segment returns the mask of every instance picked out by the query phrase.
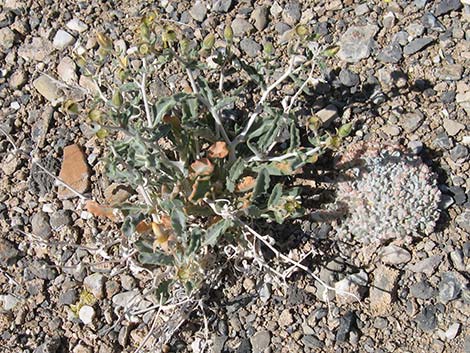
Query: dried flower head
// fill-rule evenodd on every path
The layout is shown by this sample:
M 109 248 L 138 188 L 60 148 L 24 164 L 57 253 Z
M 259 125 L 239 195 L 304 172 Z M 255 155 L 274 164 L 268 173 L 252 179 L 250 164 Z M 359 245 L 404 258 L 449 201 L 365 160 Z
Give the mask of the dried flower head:
M 430 234 L 434 228 L 439 215 L 438 205 L 440 200 L 440 192 L 436 185 L 436 179 L 427 165 L 422 162 L 421 158 L 409 154 L 398 146 L 360 143 L 348 146 L 348 152 L 341 158 L 339 167 L 345 172 L 343 180 L 339 184 L 337 192 L 338 201 L 344 206 L 349 216 L 343 221 L 337 233 L 341 236 L 352 235 L 361 242 L 368 243 L 378 241 L 383 242 L 390 239 L 401 239 L 407 242 L 413 237 Z

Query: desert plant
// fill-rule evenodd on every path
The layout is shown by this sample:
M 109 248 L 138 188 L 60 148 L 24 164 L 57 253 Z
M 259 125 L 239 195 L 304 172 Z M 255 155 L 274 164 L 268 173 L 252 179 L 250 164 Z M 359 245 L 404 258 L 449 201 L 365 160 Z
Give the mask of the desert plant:
M 143 265 L 172 266 L 175 276 L 163 284 L 166 290 L 175 281 L 182 283 L 190 291 L 204 282 L 207 271 L 215 266 L 214 254 L 229 247 L 254 245 L 252 224 L 262 220 L 280 222 L 303 215 L 300 189 L 289 186 L 287 181 L 307 164 L 314 163 L 327 148 L 335 148 L 350 129 L 350 125 L 343 126 L 335 134 L 322 131 L 319 119 L 312 113 L 301 115 L 302 103 L 318 81 L 314 77 L 319 60 L 334 53 L 335 49 L 322 50 L 304 25 L 291 30 L 291 39 L 286 49 L 288 56 L 285 69 L 280 70 L 283 63 L 281 55 L 275 55 L 271 43 L 265 42 L 263 57 L 252 65 L 241 58 L 235 46 L 231 27 L 227 26 L 222 34 L 210 33 L 199 40 L 192 37 L 192 31 L 157 21 L 155 14 L 149 14 L 141 21 L 138 33 L 139 45 L 124 52 L 115 49 L 110 39 L 101 33 L 96 36 L 99 46 L 96 56 L 76 58 L 83 72 L 96 81 L 96 94 L 88 118 L 97 126 L 97 136 L 106 139 L 109 152 L 106 158 L 107 175 L 112 179 L 131 186 L 139 193 L 142 202 L 123 204 L 120 208 L 125 218 L 122 229 L 139 251 L 138 259 Z M 165 72 L 177 73 L 180 82 L 189 81 L 187 87 L 183 83 L 167 96 L 153 96 L 154 81 Z M 114 82 L 100 82 L 101 72 L 115 75 Z M 289 88 L 290 94 L 283 94 L 282 87 Z M 266 237 L 263 242 L 272 244 L 272 238 Z
M 348 146 L 348 152 L 342 156 L 339 165 L 344 171 L 346 178 L 338 184 L 337 201 L 342 204 L 347 214 L 341 226 L 336 229 L 341 237 L 352 235 L 358 240 L 365 243 L 382 242 L 393 239 L 398 239 L 402 241 L 411 241 L 413 237 L 418 237 L 432 232 L 439 217 L 439 205 L 441 194 L 436 185 L 436 178 L 427 165 L 423 163 L 420 157 L 412 155 L 398 146 L 364 142 Z

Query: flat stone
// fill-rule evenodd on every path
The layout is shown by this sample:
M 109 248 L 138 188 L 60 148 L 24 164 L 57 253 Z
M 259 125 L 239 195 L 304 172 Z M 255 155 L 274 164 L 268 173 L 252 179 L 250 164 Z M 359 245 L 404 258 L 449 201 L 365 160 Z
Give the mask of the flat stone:
M 425 13 L 421 19 L 421 22 L 425 28 L 434 31 L 441 32 L 445 31 L 445 27 L 432 13 L 428 12 L 426 13 Z
M 401 131 L 400 127 L 399 127 L 395 125 L 387 125 L 382 128 L 382 130 L 383 132 L 390 136 L 396 136 L 400 135 Z
M 7 267 L 11 265 L 17 257 L 18 257 L 19 253 L 14 244 L 8 240 L 3 238 L 0 238 L 0 266 L 5 267 Z
M 52 43 L 48 40 L 41 37 L 34 37 L 30 44 L 25 44 L 21 45 L 18 49 L 18 55 L 27 61 L 35 61 L 44 62 L 51 57 L 50 55 L 53 50 Z
M 467 210 L 467 211 L 462 212 L 461 214 L 457 216 L 455 220 L 459 227 L 463 229 L 468 232 L 470 232 L 470 211 Z
M 248 33 L 252 32 L 254 28 L 252 24 L 251 24 L 246 20 L 242 18 L 237 17 L 232 21 L 231 25 L 233 32 L 234 36 L 239 37 L 241 37 Z
M 316 349 L 325 347 L 324 346 L 324 342 L 323 342 L 315 336 L 313 335 L 306 335 L 302 337 L 302 342 L 306 348 Z
M 67 291 L 60 293 L 59 298 L 59 304 L 62 305 L 69 305 L 74 304 L 77 302 L 78 298 L 77 290 L 72 288 L 73 289 L 68 289 Z
M 406 132 L 410 133 L 416 131 L 419 127 L 424 119 L 424 118 L 423 114 L 419 111 L 409 113 L 405 114 L 401 122 L 401 126 L 403 127 Z
M 360 26 L 362 27 L 356 26 L 350 27 L 341 37 L 339 42 L 340 46 L 340 50 L 338 53 L 338 57 L 342 60 L 353 63 L 359 62 L 362 59 L 369 57 L 373 44 L 373 39 L 379 28 L 375 25 Z
M 49 223 L 49 217 L 45 212 L 41 211 L 39 211 L 33 215 L 31 219 L 32 233 L 37 236 L 43 239 L 47 239 L 52 235 L 52 231 L 50 226 Z
M 282 13 L 282 17 L 285 22 L 291 26 L 293 26 L 297 24 L 301 17 L 301 6 L 299 1 L 295 0 L 294 1 L 290 1 L 285 5 L 284 10 Z
M 450 150 L 450 156 L 453 161 L 456 162 L 464 161 L 468 156 L 468 149 L 464 146 L 460 144 L 457 144 L 455 147 Z
M 259 31 L 261 31 L 265 29 L 267 25 L 268 21 L 268 16 L 269 10 L 268 12 L 268 7 L 264 6 L 257 6 L 253 11 L 250 17 L 252 19 L 254 23 L 254 27 Z
M 453 340 L 457 335 L 460 329 L 460 326 L 462 326 L 458 323 L 454 323 L 449 326 L 450 327 L 446 330 L 445 335 L 446 339 L 449 340 Z
M 221 13 L 225 13 L 229 11 L 232 5 L 232 0 L 214 0 L 212 3 L 212 11 Z
M 79 146 L 74 144 L 65 147 L 64 149 L 63 160 L 59 176 L 60 179 L 80 193 L 83 193 L 87 191 L 89 187 L 89 182 L 90 174 L 89 167 L 87 163 L 85 155 Z M 67 199 L 76 197 L 76 194 L 63 186 L 59 186 L 58 195 L 59 199 Z
M 454 273 L 450 272 L 442 273 L 441 280 L 438 285 L 439 293 L 439 301 L 445 304 L 449 302 L 458 298 L 460 294 L 462 289 L 462 285 L 459 281 Z
M 28 79 L 28 75 L 26 71 L 22 70 L 16 70 L 11 76 L 9 80 L 9 87 L 15 90 L 20 88 L 26 83 Z
M 70 225 L 72 221 L 69 210 L 63 210 L 63 209 L 52 213 L 50 216 L 50 226 L 51 226 L 53 230 L 58 231 L 63 228 Z
M 462 2 L 459 0 L 441 0 L 437 5 L 435 9 L 434 14 L 437 16 L 441 16 L 446 14 L 452 11 L 456 11 L 460 9 L 462 6 Z
M 381 249 L 380 253 L 380 257 L 383 263 L 388 264 L 400 264 L 409 262 L 411 259 L 411 255 L 409 251 L 393 244 L 385 247 Z
M 447 81 L 456 81 L 461 79 L 462 78 L 463 70 L 463 66 L 459 64 L 447 64 L 436 71 L 436 77 L 439 79 Z
M 395 289 L 399 273 L 399 271 L 389 268 L 383 265 L 379 265 L 373 273 L 374 277 L 373 283 L 370 289 L 370 304 L 372 312 L 377 316 L 384 315 L 391 307 L 391 305 L 395 298 Z
M 433 39 L 429 37 L 421 37 L 423 38 L 418 38 L 413 40 L 408 44 L 404 47 L 403 52 L 406 56 L 412 55 L 422 50 L 428 46 L 433 42 Z
M 262 331 L 258 332 L 250 338 L 251 345 L 253 350 L 252 352 L 255 353 L 262 353 L 269 347 L 271 339 L 271 335 L 269 331 Z
M 433 144 L 434 146 L 445 150 L 449 150 L 453 145 L 452 141 L 449 137 L 447 133 L 445 131 L 441 131 L 443 132 L 438 133 L 434 140 L 433 139 Z
M 128 199 L 131 194 L 132 190 L 128 187 L 124 185 L 113 183 L 106 188 L 104 192 L 104 196 L 107 204 L 112 206 L 120 204 L 124 202 Z
M 75 39 L 71 34 L 64 30 L 60 29 L 56 33 L 53 39 L 53 44 L 52 42 L 53 47 L 59 50 L 63 50 L 74 43 Z
M 207 8 L 206 4 L 200 1 L 196 1 L 190 9 L 189 12 L 192 18 L 197 21 L 200 22 L 204 21 L 205 18 L 207 14 Z
M 403 56 L 403 52 L 401 46 L 397 43 L 393 43 L 383 48 L 377 56 L 378 60 L 384 63 L 399 63 Z
M 316 113 L 315 115 L 319 118 L 323 125 L 324 126 L 326 127 L 338 117 L 338 111 L 335 105 L 330 104 Z
M 66 27 L 71 30 L 81 33 L 87 30 L 88 30 L 88 25 L 79 19 L 78 18 L 74 18 L 67 22 Z
M 79 319 L 86 325 L 91 324 L 96 314 L 94 309 L 93 308 L 93 307 L 86 305 L 85 305 L 81 307 L 79 311 Z
M 350 311 L 340 318 L 340 321 L 338 330 L 336 334 L 336 341 L 341 342 L 343 342 L 347 340 L 351 331 L 356 327 L 356 315 L 351 311 Z
M 57 71 L 59 76 L 64 82 L 69 84 L 76 83 L 77 83 L 78 79 L 78 76 L 76 72 L 76 64 L 70 57 L 66 56 L 61 59 L 61 60 L 57 68 Z
M 33 86 L 40 94 L 54 105 L 58 104 L 62 96 L 62 92 L 58 85 L 56 81 L 45 75 L 42 75 L 33 81 Z
M 21 301 L 20 299 L 10 294 L 5 294 L 7 295 L 0 295 L 0 303 L 2 303 L 1 309 L 8 311 L 13 310 Z
M 346 86 L 349 87 L 353 87 L 359 84 L 360 80 L 359 75 L 347 69 L 342 69 L 339 74 L 338 77 L 341 83 Z
M 285 326 L 290 326 L 293 322 L 294 321 L 291 313 L 289 309 L 284 309 L 281 313 L 278 319 L 279 325 L 282 326 L 287 327 Z
M 243 38 L 240 43 L 240 47 L 247 55 L 251 57 L 255 57 L 259 55 L 261 51 L 262 47 L 256 42 L 253 39 L 249 38 Z
M 424 147 L 422 142 L 418 140 L 413 140 L 408 143 L 408 147 L 414 155 L 416 155 L 420 154 L 423 148 Z
M 426 332 L 433 331 L 437 326 L 438 320 L 437 322 L 436 312 L 436 308 L 433 306 L 428 305 L 424 307 L 417 316 L 415 320 L 417 323 L 418 328 Z
M 228 336 L 221 336 L 216 335 L 212 336 L 212 353 L 223 353 L 225 344 L 228 338 Z
M 431 277 L 438 265 L 441 263 L 442 257 L 441 255 L 433 255 L 426 258 L 417 262 L 416 263 L 407 265 L 407 269 L 408 269 L 413 272 L 420 273 L 424 273 L 429 277 Z
M 443 122 L 443 126 L 449 136 L 453 136 L 457 135 L 460 131 L 465 129 L 465 125 L 457 121 L 446 118 Z
M 115 306 L 122 307 L 126 308 L 133 303 L 136 303 L 143 298 L 141 297 L 140 293 L 136 290 L 131 290 L 133 291 L 128 291 L 120 293 L 117 294 L 112 297 L 112 302 Z
M 87 290 L 91 293 L 98 299 L 102 299 L 104 296 L 104 292 L 105 276 L 100 273 L 94 273 L 84 278 L 84 285 Z
M 435 291 L 430 284 L 426 280 L 422 280 L 410 286 L 410 295 L 415 298 L 425 300 L 430 299 L 434 296 L 435 292 Z
M 5 27 L 0 29 L 0 51 L 6 52 L 11 48 L 13 47 L 16 36 L 14 32 L 9 28 Z

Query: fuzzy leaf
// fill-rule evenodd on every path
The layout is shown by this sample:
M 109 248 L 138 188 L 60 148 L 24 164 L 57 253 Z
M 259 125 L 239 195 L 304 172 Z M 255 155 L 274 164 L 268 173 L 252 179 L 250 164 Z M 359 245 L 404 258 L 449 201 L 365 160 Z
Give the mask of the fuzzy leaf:
M 228 154 L 229 153 L 226 142 L 222 141 L 218 141 L 216 142 L 208 148 L 208 154 L 209 158 L 221 158 L 219 159 L 225 158 Z
M 236 191 L 239 192 L 245 192 L 250 190 L 253 189 L 256 183 L 256 179 L 251 176 L 247 176 L 243 178 L 242 179 L 236 186 Z
M 209 180 L 205 180 L 197 179 L 193 185 L 192 188 L 192 192 L 188 199 L 189 201 L 196 202 L 205 196 L 205 195 L 210 189 L 210 182 Z
M 242 158 L 238 158 L 232 165 L 229 171 L 226 182 L 227 190 L 231 191 L 229 192 L 234 192 L 235 190 L 236 181 L 237 181 L 239 177 L 243 174 L 245 167 L 245 163 L 243 159 Z
M 282 184 L 279 183 L 275 185 L 271 193 L 270 197 L 268 201 L 268 207 L 273 207 L 277 205 L 281 199 L 282 195 Z
M 181 209 L 177 208 L 174 208 L 171 213 L 171 225 L 177 236 L 181 237 L 186 228 L 186 217 L 184 213 Z
M 198 176 L 210 175 L 212 174 L 214 170 L 214 166 L 210 160 L 206 158 L 203 158 L 196 161 L 191 164 L 191 168 L 195 173 Z
M 259 173 L 256 180 L 256 184 L 254 188 L 252 198 L 250 198 L 254 201 L 256 200 L 265 193 L 266 193 L 269 188 L 270 182 L 270 177 L 267 169 L 263 168 Z
M 202 232 L 200 228 L 196 228 L 191 231 L 188 249 L 186 249 L 186 254 L 187 256 L 191 256 L 193 254 L 198 251 L 201 245 Z
M 139 253 L 138 258 L 139 262 L 143 264 L 150 265 L 167 266 L 171 266 L 174 264 L 174 260 L 172 256 L 167 255 L 161 252 L 157 251 L 157 252 L 150 253 L 152 252 L 143 252 Z
M 160 123 L 165 115 L 170 112 L 170 111 L 177 103 L 174 97 L 170 96 L 168 97 L 164 97 L 159 99 L 155 105 L 156 116 L 153 122 L 153 126 L 155 126 Z
M 206 233 L 205 238 L 203 245 L 207 245 L 214 246 L 217 242 L 219 238 L 219 237 L 223 235 L 225 231 L 233 225 L 233 222 L 229 219 L 223 219 L 208 228 Z

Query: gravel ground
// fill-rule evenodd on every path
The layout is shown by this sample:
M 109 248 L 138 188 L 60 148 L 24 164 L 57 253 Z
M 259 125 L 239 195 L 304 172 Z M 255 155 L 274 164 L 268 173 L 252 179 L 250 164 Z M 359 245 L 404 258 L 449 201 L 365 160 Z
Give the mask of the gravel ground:
M 93 136 L 82 115 L 65 115 L 60 104 L 66 97 L 82 98 L 83 91 L 72 87 L 90 88 L 90 82 L 77 71 L 73 59 L 77 53 L 96 48 L 95 31 L 107 31 L 116 46 L 127 46 L 133 39 L 133 29 L 148 5 L 164 17 L 190 25 L 198 34 L 221 28 L 231 21 L 240 52 L 248 59 L 258 56 L 265 40 L 272 39 L 276 45 L 286 39 L 283 34 L 298 23 L 310 24 L 325 45 L 339 43 L 341 49 L 324 74 L 327 82 L 319 86 L 313 109 L 331 123 L 355 121 L 359 127 L 349 141 L 395 142 L 408 147 L 435 172 L 442 195 L 441 216 L 434 232 L 416 243 L 392 244 L 385 248 L 335 240 L 335 228 L 328 223 L 306 219 L 291 232 L 283 228 L 273 229 L 278 238 L 302 251 L 318 250 L 309 267 L 327 284 L 346 287 L 360 298 L 360 302 L 325 289 L 301 273 L 294 273 L 287 289 L 278 287 L 270 277 L 254 269 L 243 273 L 226 273 L 204 302 L 212 352 L 470 352 L 469 308 L 470 204 L 469 134 L 470 118 L 470 6 L 459 0 L 371 1 L 340 0 L 322 1 L 245 0 L 181 1 L 164 0 L 150 4 L 144 2 L 0 0 L 0 127 L 11 136 L 17 146 L 42 162 L 50 172 L 65 176 L 72 168 L 75 187 L 109 203 L 118 203 L 130 196 L 130 190 L 111 184 L 102 174 L 101 156 L 104 145 Z M 73 353 L 135 352 L 152 324 L 151 314 L 137 317 L 122 316 L 122 309 L 134 296 L 141 296 L 148 282 L 147 274 L 134 272 L 122 263 L 102 262 L 125 242 L 114 225 L 100 222 L 78 207 L 78 198 L 57 187 L 48 175 L 31 164 L 31 159 L 13 156 L 11 143 L 2 137 L 0 144 L 0 352 Z M 194 312 L 163 350 L 175 352 L 200 352 L 199 344 L 205 340 L 202 312 Z M 170 82 L 159 82 L 158 90 L 172 90 Z M 66 155 L 74 161 L 68 167 Z

